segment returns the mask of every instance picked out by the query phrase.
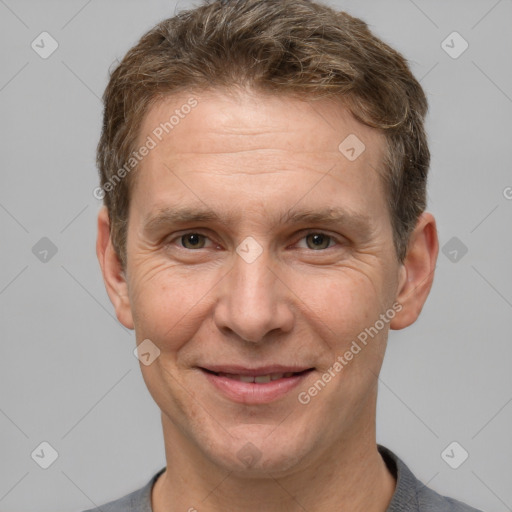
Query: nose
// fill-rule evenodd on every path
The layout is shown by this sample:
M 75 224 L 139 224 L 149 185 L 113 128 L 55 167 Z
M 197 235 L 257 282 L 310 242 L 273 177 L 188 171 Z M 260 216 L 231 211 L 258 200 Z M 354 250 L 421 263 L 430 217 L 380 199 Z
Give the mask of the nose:
M 215 323 L 219 330 L 225 334 L 235 334 L 240 338 L 249 342 L 258 343 L 268 339 L 270 333 L 278 334 L 288 332 L 293 328 L 294 316 L 291 306 L 291 299 L 293 294 L 287 286 L 275 265 L 270 265 L 269 251 L 265 249 L 257 259 L 250 262 L 235 254 L 233 267 L 220 284 L 218 291 L 219 295 L 214 314 Z

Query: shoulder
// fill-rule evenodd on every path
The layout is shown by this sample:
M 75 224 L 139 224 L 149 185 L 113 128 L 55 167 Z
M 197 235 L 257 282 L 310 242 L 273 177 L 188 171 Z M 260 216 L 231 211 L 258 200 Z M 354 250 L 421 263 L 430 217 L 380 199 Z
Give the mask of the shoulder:
M 419 510 L 422 512 L 483 512 L 462 502 L 449 497 L 443 496 L 424 486 L 423 490 L 418 493 Z
M 397 481 L 396 488 L 390 504 L 386 512 L 483 512 L 460 501 L 442 495 L 429 488 L 416 478 L 408 467 L 399 457 L 386 447 L 378 445 L 378 449 L 389 469 L 394 475 Z
M 164 472 L 166 468 L 163 468 L 151 477 L 151 478 L 144 486 L 118 499 L 114 500 L 92 509 L 86 510 L 82 512 L 152 512 L 151 503 L 151 493 L 153 485 L 159 476 Z

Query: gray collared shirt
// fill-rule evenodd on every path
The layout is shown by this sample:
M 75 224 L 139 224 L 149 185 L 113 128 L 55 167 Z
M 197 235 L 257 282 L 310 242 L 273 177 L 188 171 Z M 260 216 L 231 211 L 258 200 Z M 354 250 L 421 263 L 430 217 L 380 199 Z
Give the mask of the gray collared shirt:
M 483 512 L 454 499 L 442 496 L 427 487 L 417 479 L 401 459 L 384 446 L 378 444 L 378 450 L 397 481 L 395 491 L 386 512 Z M 153 512 L 151 506 L 151 493 L 153 485 L 166 468 L 160 470 L 141 488 L 119 499 L 107 503 L 98 508 L 90 509 L 83 512 Z

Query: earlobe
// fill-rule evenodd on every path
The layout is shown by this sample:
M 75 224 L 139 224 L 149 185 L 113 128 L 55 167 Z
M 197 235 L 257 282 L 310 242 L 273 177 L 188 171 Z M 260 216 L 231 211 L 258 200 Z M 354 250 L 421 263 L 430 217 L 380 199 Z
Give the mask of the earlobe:
M 405 328 L 415 322 L 422 310 L 432 286 L 438 253 L 439 246 L 435 219 L 430 213 L 424 212 L 419 218 L 415 228 L 410 237 L 407 255 L 400 270 L 398 291 L 396 301 L 402 305 L 402 309 L 393 319 L 390 324 L 390 328 L 397 330 Z
M 107 292 L 115 310 L 117 318 L 126 328 L 130 329 L 134 328 L 125 273 L 124 273 L 118 256 L 113 247 L 110 236 L 110 224 L 107 207 L 103 206 L 98 215 L 98 227 L 96 247 L 96 253 L 98 258 Z

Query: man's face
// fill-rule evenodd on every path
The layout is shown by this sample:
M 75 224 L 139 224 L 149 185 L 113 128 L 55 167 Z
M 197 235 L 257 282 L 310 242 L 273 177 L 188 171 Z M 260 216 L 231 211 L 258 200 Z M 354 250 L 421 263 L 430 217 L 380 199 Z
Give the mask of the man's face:
M 150 393 L 161 409 L 165 437 L 187 445 L 191 452 L 233 471 L 250 467 L 284 474 L 296 464 L 321 460 L 336 446 L 371 437 L 374 427 L 377 378 L 383 358 L 389 322 L 362 343 L 357 338 L 392 308 L 400 285 L 401 267 L 396 259 L 384 189 L 380 177 L 385 144 L 384 136 L 354 120 L 343 107 L 323 100 L 309 103 L 290 98 L 244 93 L 236 97 L 213 91 L 193 96 L 199 101 L 159 142 L 154 130 L 189 100 L 190 95 L 174 96 L 154 106 L 146 116 L 139 138 L 142 145 L 150 135 L 157 144 L 138 166 L 129 212 L 126 279 L 130 313 L 123 316 L 125 325 L 135 328 L 138 344 L 148 338 L 161 352 L 151 365 L 140 365 Z M 332 366 L 349 351 L 355 340 L 361 349 L 341 366 Z M 186 220 L 186 216 L 207 211 L 215 216 Z M 322 219 L 330 209 L 334 217 Z

